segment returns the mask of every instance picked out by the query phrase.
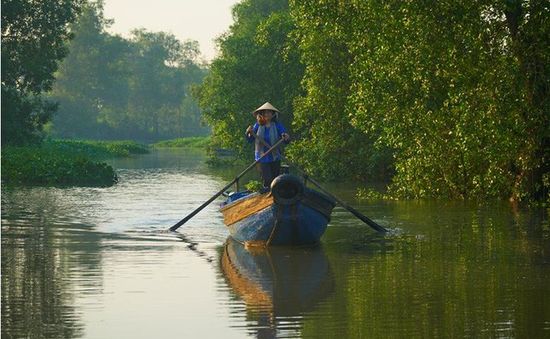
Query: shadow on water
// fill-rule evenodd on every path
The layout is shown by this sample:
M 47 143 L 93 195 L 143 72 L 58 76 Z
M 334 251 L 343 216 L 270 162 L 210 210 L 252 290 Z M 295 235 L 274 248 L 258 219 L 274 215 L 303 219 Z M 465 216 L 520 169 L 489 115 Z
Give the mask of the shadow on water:
M 235 296 L 244 302 L 249 333 L 260 338 L 272 338 L 280 336 L 296 335 L 301 327 L 301 316 L 312 310 L 334 290 L 334 279 L 328 259 L 321 246 L 301 248 L 278 247 L 266 248 L 247 248 L 229 237 L 223 248 L 219 264 L 226 282 L 231 288 Z

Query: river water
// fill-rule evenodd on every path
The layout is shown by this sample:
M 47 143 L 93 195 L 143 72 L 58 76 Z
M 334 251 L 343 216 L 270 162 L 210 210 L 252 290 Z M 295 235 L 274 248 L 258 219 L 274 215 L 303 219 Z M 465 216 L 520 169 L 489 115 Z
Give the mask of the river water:
M 121 181 L 111 188 L 2 188 L 1 290 L 2 338 L 219 338 L 270 337 L 344 338 L 509 337 L 532 338 L 550 337 L 550 226 L 545 209 L 515 209 L 506 203 L 493 201 L 483 203 L 419 201 L 361 203 L 353 199 L 355 189 L 352 184 L 329 186 L 334 193 L 377 222 L 390 229 L 389 235 L 379 235 L 341 208 L 336 208 L 321 245 L 311 248 L 281 248 L 248 250 L 230 240 L 215 202 L 174 233 L 166 232 L 167 228 L 190 212 L 216 192 L 238 171 L 215 172 L 204 165 L 204 155 L 196 152 L 160 150 L 144 156 L 113 161 Z

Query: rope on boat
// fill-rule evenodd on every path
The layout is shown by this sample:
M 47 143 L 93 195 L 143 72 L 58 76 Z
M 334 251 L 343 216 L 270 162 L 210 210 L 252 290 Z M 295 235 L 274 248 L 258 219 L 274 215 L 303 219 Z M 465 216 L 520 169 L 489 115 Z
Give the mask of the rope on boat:
M 276 210 L 277 208 L 276 214 L 274 226 L 268 239 L 266 243 L 266 246 L 269 246 L 274 236 L 274 235 L 279 223 L 279 221 L 282 215 L 282 206 L 276 205 Z

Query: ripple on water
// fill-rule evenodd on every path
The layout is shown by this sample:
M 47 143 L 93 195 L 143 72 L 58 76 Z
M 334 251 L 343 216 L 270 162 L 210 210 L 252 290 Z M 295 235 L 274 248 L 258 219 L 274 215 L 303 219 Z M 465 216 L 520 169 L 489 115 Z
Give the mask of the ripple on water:
M 233 244 L 227 252 L 227 232 L 215 201 L 175 232 L 167 232 L 168 228 L 200 205 L 225 185 L 225 180 L 205 170 L 194 157 L 190 165 L 184 157 L 169 152 L 117 162 L 126 168 L 119 171 L 120 183 L 110 188 L 22 188 L 2 191 L 2 334 L 8 337 L 143 337 L 195 337 L 197 333 L 211 337 L 393 337 L 543 336 L 550 331 L 550 323 L 545 317 L 550 311 L 545 301 L 548 294 L 548 239 L 539 217 L 492 205 L 485 208 L 462 203 L 417 202 L 385 202 L 361 203 L 353 201 L 353 191 L 341 191 L 343 197 L 376 222 L 391 229 L 388 234 L 378 235 L 343 208 L 336 208 L 321 247 L 315 250 L 273 249 L 267 252 L 246 250 L 239 244 Z

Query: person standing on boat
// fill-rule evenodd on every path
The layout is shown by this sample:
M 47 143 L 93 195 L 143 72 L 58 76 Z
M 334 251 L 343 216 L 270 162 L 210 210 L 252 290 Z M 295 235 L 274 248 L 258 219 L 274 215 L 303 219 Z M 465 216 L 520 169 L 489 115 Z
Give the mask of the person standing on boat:
M 267 102 L 252 112 L 257 121 L 253 126 L 249 126 L 246 131 L 246 136 L 249 142 L 255 142 L 255 160 L 259 160 L 269 147 L 264 145 L 259 141 L 262 139 L 269 145 L 274 145 L 281 137 L 287 144 L 291 138 L 283 125 L 277 121 L 279 110 L 275 108 L 271 103 Z M 272 180 L 280 174 L 281 160 L 281 153 L 280 149 L 276 149 L 262 159 L 258 163 L 263 185 L 262 193 L 269 191 Z M 255 139 L 255 134 L 259 138 Z

